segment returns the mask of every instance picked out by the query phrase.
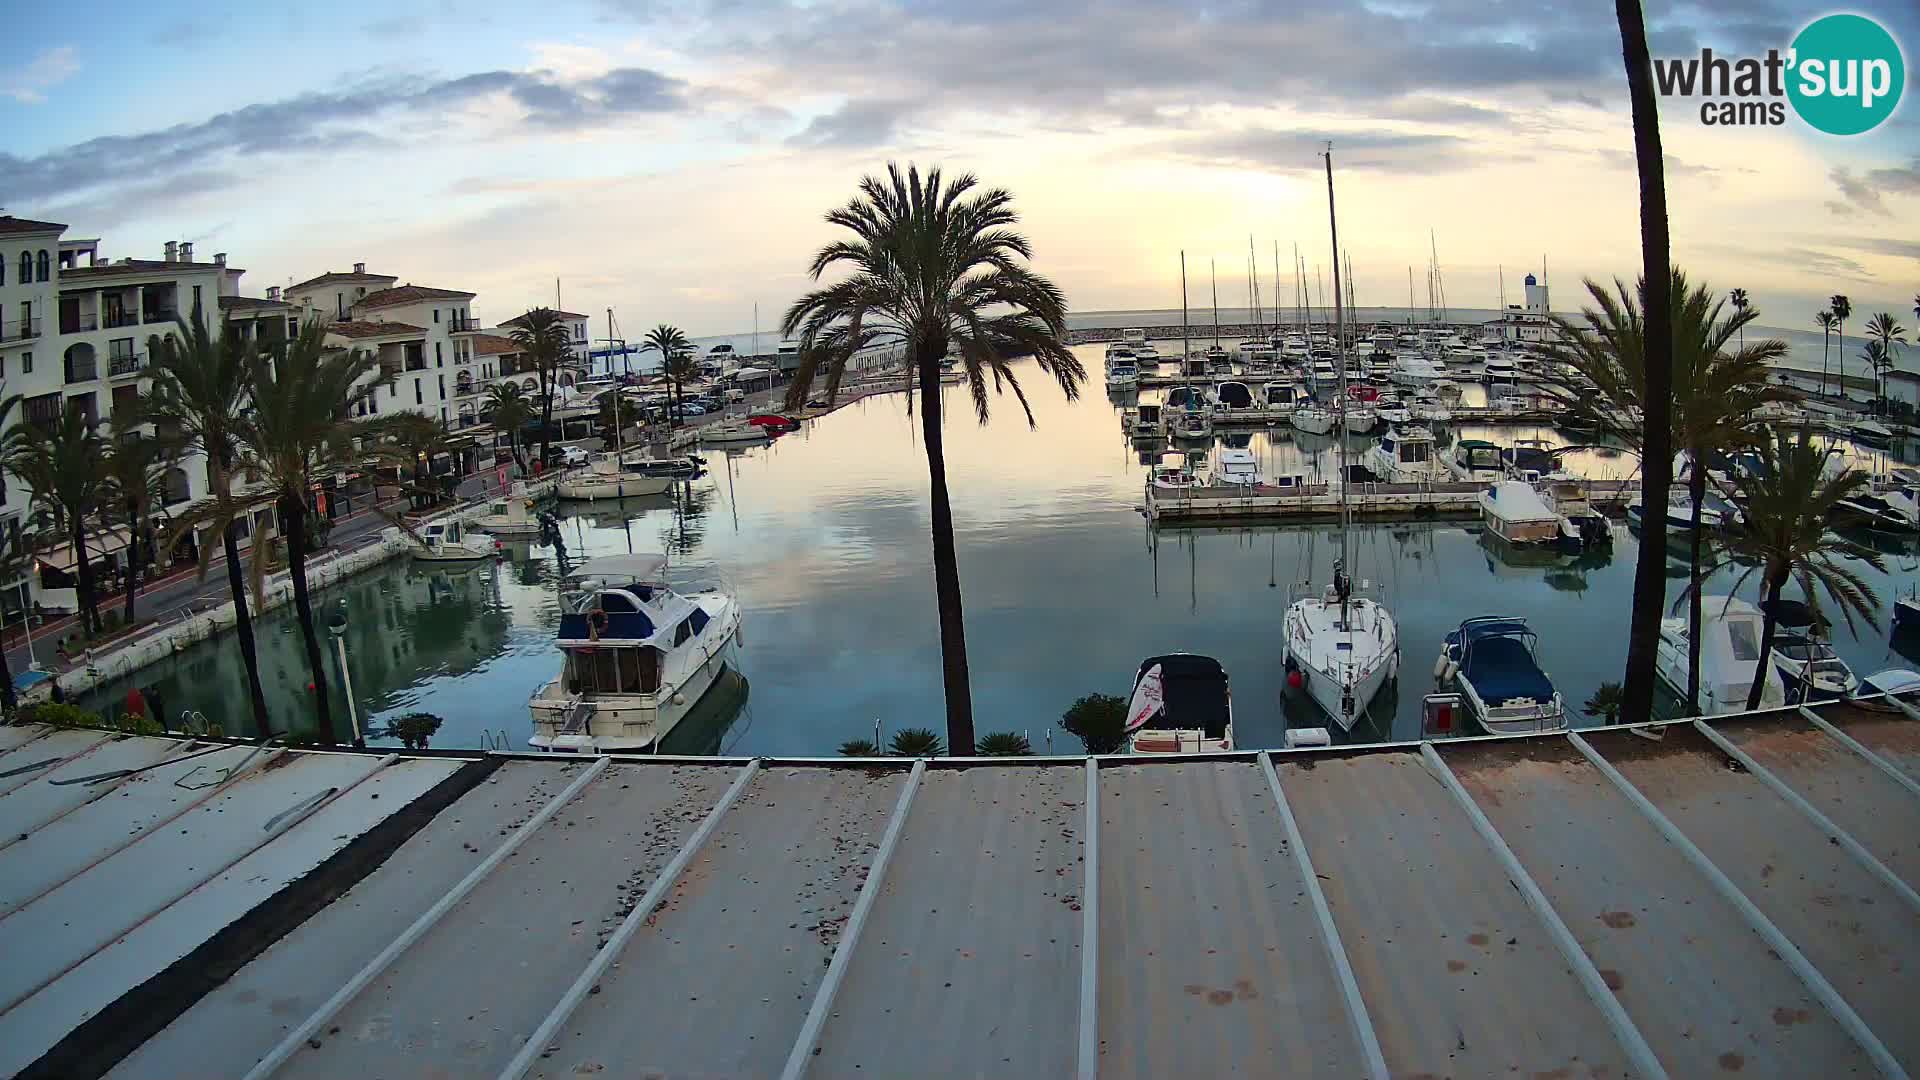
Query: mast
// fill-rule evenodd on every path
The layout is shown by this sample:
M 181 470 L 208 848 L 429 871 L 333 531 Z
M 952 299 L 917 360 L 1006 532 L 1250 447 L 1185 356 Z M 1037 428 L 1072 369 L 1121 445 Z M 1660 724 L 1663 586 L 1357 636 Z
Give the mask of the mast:
M 1214 331 L 1213 342 L 1214 347 L 1218 348 L 1220 344 L 1220 328 L 1217 289 L 1217 274 L 1213 258 L 1210 256 L 1210 275 L 1212 294 Z
M 1183 249 L 1180 254 L 1181 264 L 1182 302 L 1182 349 L 1180 361 L 1180 373 L 1183 381 L 1186 375 L 1186 367 L 1190 350 L 1189 340 L 1190 336 L 1187 295 L 1187 279 L 1185 253 Z M 1166 420 L 1163 416 L 1163 427 Z
M 1249 256 L 1250 286 L 1252 298 L 1252 321 L 1255 326 L 1261 325 L 1263 314 L 1258 276 L 1257 258 L 1252 235 L 1249 234 Z
M 614 431 L 615 459 L 618 463 L 623 455 L 622 438 L 622 416 L 624 403 L 622 389 L 617 385 L 613 390 L 613 399 L 612 415 Z M 610 306 L 607 310 L 608 329 L 609 375 L 612 374 L 612 350 L 614 346 L 614 329 L 613 310 Z M 631 550 L 631 538 L 629 533 L 629 547 Z M 590 362 L 587 370 L 591 371 Z
M 1281 329 L 1280 312 L 1280 306 L 1278 300 L 1279 265 L 1278 256 L 1278 245 L 1276 239 L 1273 248 L 1273 263 L 1274 267 L 1273 284 L 1275 292 L 1274 307 L 1272 313 L 1272 331 L 1277 332 Z
M 1407 323 L 1411 327 L 1414 321 L 1414 305 L 1415 301 L 1414 288 L 1413 268 L 1409 265 L 1408 281 L 1409 289 L 1409 300 L 1407 316 Z
M 1340 555 L 1335 574 L 1335 590 L 1341 605 L 1341 625 L 1346 625 L 1348 618 L 1348 588 L 1344 579 L 1347 572 L 1350 522 L 1348 492 L 1349 485 L 1347 435 L 1345 420 L 1347 392 L 1347 359 L 1344 346 L 1344 314 L 1340 294 L 1341 281 L 1331 158 L 1332 151 L 1330 141 L 1324 154 L 1329 198 L 1330 235 L 1334 254 L 1333 272 L 1335 280 L 1335 345 L 1338 371 L 1339 391 L 1336 421 L 1340 450 Z

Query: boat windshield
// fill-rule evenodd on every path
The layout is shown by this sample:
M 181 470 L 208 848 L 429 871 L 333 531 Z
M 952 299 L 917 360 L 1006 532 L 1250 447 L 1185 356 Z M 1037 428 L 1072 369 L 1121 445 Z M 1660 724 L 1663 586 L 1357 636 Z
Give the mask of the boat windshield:
M 1732 655 L 1737 660 L 1743 662 L 1757 662 L 1759 658 L 1759 631 L 1756 623 L 1751 620 L 1726 620 L 1725 625 L 1728 633 Z
M 658 687 L 660 653 L 651 646 L 634 647 L 598 647 L 567 650 L 564 675 L 569 692 L 579 694 L 653 693 Z

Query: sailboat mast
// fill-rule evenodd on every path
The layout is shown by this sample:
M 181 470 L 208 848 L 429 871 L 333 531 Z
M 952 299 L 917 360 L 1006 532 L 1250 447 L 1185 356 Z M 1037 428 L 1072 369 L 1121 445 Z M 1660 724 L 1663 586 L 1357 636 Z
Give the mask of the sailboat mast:
M 1217 272 L 1214 259 L 1210 256 L 1210 276 L 1212 295 L 1214 331 L 1213 340 L 1214 347 L 1218 349 L 1220 342 L 1220 328 L 1217 289 Z
M 1339 395 L 1336 418 L 1340 451 L 1340 501 L 1341 541 L 1339 568 L 1335 577 L 1347 573 L 1350 519 L 1348 496 L 1349 480 L 1347 454 L 1347 431 L 1345 420 L 1347 389 L 1347 357 L 1344 345 L 1344 312 L 1340 296 L 1341 280 L 1331 159 L 1332 151 L 1330 141 L 1324 154 L 1329 198 L 1330 233 L 1334 258 L 1333 269 L 1335 289 L 1335 346 L 1337 353 L 1339 380 Z M 1341 622 L 1344 626 L 1348 620 L 1348 589 L 1336 580 L 1336 589 L 1341 605 Z
M 1189 338 L 1190 338 L 1188 312 L 1186 260 L 1184 250 L 1180 252 L 1181 268 L 1182 296 L 1182 348 L 1180 360 L 1180 373 L 1184 380 L 1186 373 L 1186 367 L 1190 351 Z M 1162 418 L 1162 425 L 1166 424 L 1166 417 Z
M 1279 332 L 1281 323 L 1280 308 L 1278 297 L 1279 266 L 1278 255 L 1278 245 L 1276 240 L 1273 247 L 1273 261 L 1274 271 L 1273 275 L 1274 303 L 1272 314 L 1272 332 Z
M 1410 327 L 1414 323 L 1414 306 L 1415 300 L 1414 287 L 1413 268 L 1409 265 L 1408 283 L 1409 285 L 1409 300 L 1407 318 L 1407 322 Z
M 623 455 L 622 436 L 622 416 L 625 404 L 621 387 L 616 386 L 613 390 L 612 416 L 614 431 L 614 441 L 616 453 L 615 459 L 618 463 Z M 607 310 L 608 328 L 608 375 L 612 374 L 612 350 L 614 346 L 614 329 L 613 310 L 610 306 Z

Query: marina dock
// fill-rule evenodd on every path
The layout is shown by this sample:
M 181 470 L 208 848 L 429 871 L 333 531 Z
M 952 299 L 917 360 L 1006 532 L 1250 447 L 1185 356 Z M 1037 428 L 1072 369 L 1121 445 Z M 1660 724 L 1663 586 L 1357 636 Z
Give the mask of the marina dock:
M 1920 962 L 1920 871 L 1908 840 L 1920 826 L 1914 715 L 1834 703 L 1805 709 L 1529 736 L 1191 756 L 808 760 L 310 752 L 32 728 L 0 728 L 0 833 L 0 943 L 11 963 L 0 989 L 0 1073 L 29 1079 L 445 1075 L 508 1080 L 586 1076 L 1141 1076 L 1287 1073 L 1311 1077 L 1500 1076 L 1904 1075 L 1920 1068 L 1920 1029 L 1908 1021 Z M 92 785 L 61 783 L 127 768 L 149 770 Z
M 1338 518 L 1341 508 L 1340 490 L 1336 483 L 1325 482 L 1285 488 L 1266 486 L 1251 487 L 1213 486 L 1173 490 L 1146 485 L 1144 511 L 1154 523 L 1169 525 L 1267 521 L 1296 521 Z M 1447 482 L 1423 484 L 1356 482 L 1349 487 L 1349 510 L 1355 518 L 1402 518 L 1456 514 L 1479 514 L 1478 496 L 1487 485 L 1473 482 Z M 1587 502 L 1601 511 L 1621 511 L 1639 487 L 1637 481 L 1586 481 Z

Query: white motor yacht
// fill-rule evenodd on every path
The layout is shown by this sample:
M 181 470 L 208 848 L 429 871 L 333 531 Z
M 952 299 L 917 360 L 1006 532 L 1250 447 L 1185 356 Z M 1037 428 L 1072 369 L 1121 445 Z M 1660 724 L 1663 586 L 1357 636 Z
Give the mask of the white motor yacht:
M 738 600 L 720 583 L 679 590 L 665 582 L 666 559 L 656 554 L 589 559 L 569 574 L 557 638 L 564 659 L 560 675 L 537 690 L 530 701 L 534 732 L 530 744 L 547 751 L 599 753 L 653 749 L 694 707 L 726 667 L 725 648 L 738 632 L 741 614 Z
M 1390 428 L 1377 443 L 1364 453 L 1361 460 L 1370 472 L 1388 483 L 1424 483 L 1444 481 L 1450 478 L 1439 454 L 1434 434 L 1423 426 L 1402 424 Z
M 450 519 L 427 524 L 408 537 L 413 543 L 412 557 L 417 561 L 458 563 L 479 561 L 496 557 L 499 549 L 498 542 L 488 536 L 468 534 L 459 520 Z
M 1408 387 L 1425 387 L 1439 377 L 1438 371 L 1429 359 L 1417 353 L 1401 353 L 1393 359 L 1388 378 L 1393 382 Z
M 1515 367 L 1514 361 L 1509 354 L 1503 352 L 1487 355 L 1484 364 L 1483 372 L 1485 380 L 1489 382 L 1513 382 Z
M 1161 359 L 1161 355 L 1156 347 L 1146 342 L 1142 342 L 1132 348 L 1137 366 L 1144 370 L 1157 367 Z
M 1187 653 L 1176 653 L 1146 658 L 1137 671 L 1125 728 L 1131 753 L 1166 754 L 1233 750 L 1231 697 L 1227 673 L 1213 658 Z
M 1187 454 L 1175 451 L 1162 454 L 1150 474 L 1149 485 L 1158 492 L 1185 492 L 1205 485 L 1201 477 L 1196 474 L 1193 461 Z
M 596 454 L 585 469 L 575 470 L 563 476 L 556 485 L 557 494 L 564 499 L 594 500 L 656 495 L 669 491 L 674 481 L 671 477 L 649 475 L 623 464 L 621 453 Z
M 1440 398 L 1430 394 L 1422 394 L 1414 397 L 1407 407 L 1412 421 L 1424 424 L 1442 424 L 1450 422 L 1453 418 L 1452 410 Z
M 1389 425 L 1409 423 L 1413 420 L 1408 406 L 1397 397 L 1390 395 L 1383 395 L 1373 403 L 1374 410 L 1380 420 Z
M 1269 412 L 1289 417 L 1302 398 L 1301 389 L 1294 383 L 1285 380 L 1265 383 L 1263 389 L 1264 406 Z
M 472 528 L 497 536 L 536 536 L 546 527 L 540 514 L 536 512 L 537 500 L 529 494 L 524 482 L 516 481 L 509 492 L 502 497 L 489 502 L 486 512 L 470 519 L 469 524 Z
M 1119 391 L 1136 389 L 1138 382 L 1138 369 L 1133 357 L 1129 352 L 1117 356 L 1111 355 L 1107 358 L 1105 382 L 1107 389 Z
M 1562 517 L 1540 494 L 1533 485 L 1521 480 L 1506 479 L 1493 482 L 1478 494 L 1478 501 L 1485 527 L 1492 534 L 1510 544 L 1521 545 L 1556 544 L 1563 537 Z
M 1455 442 L 1445 460 L 1448 469 L 1455 479 L 1470 482 L 1483 482 L 1490 483 L 1504 477 L 1506 465 L 1498 446 L 1488 441 L 1476 439 L 1462 439 Z
M 1212 486 L 1251 489 L 1264 485 L 1267 481 L 1261 471 L 1254 451 L 1246 448 L 1223 447 L 1217 453 L 1208 479 Z
M 1702 601 L 1700 704 L 1702 715 L 1717 715 L 1744 711 L 1759 668 L 1763 616 L 1755 606 L 1728 595 L 1704 595 Z M 1656 674 L 1684 701 L 1688 677 L 1688 618 L 1663 618 L 1656 660 Z M 1786 705 L 1786 694 L 1779 672 L 1769 663 L 1759 704 L 1760 709 Z

